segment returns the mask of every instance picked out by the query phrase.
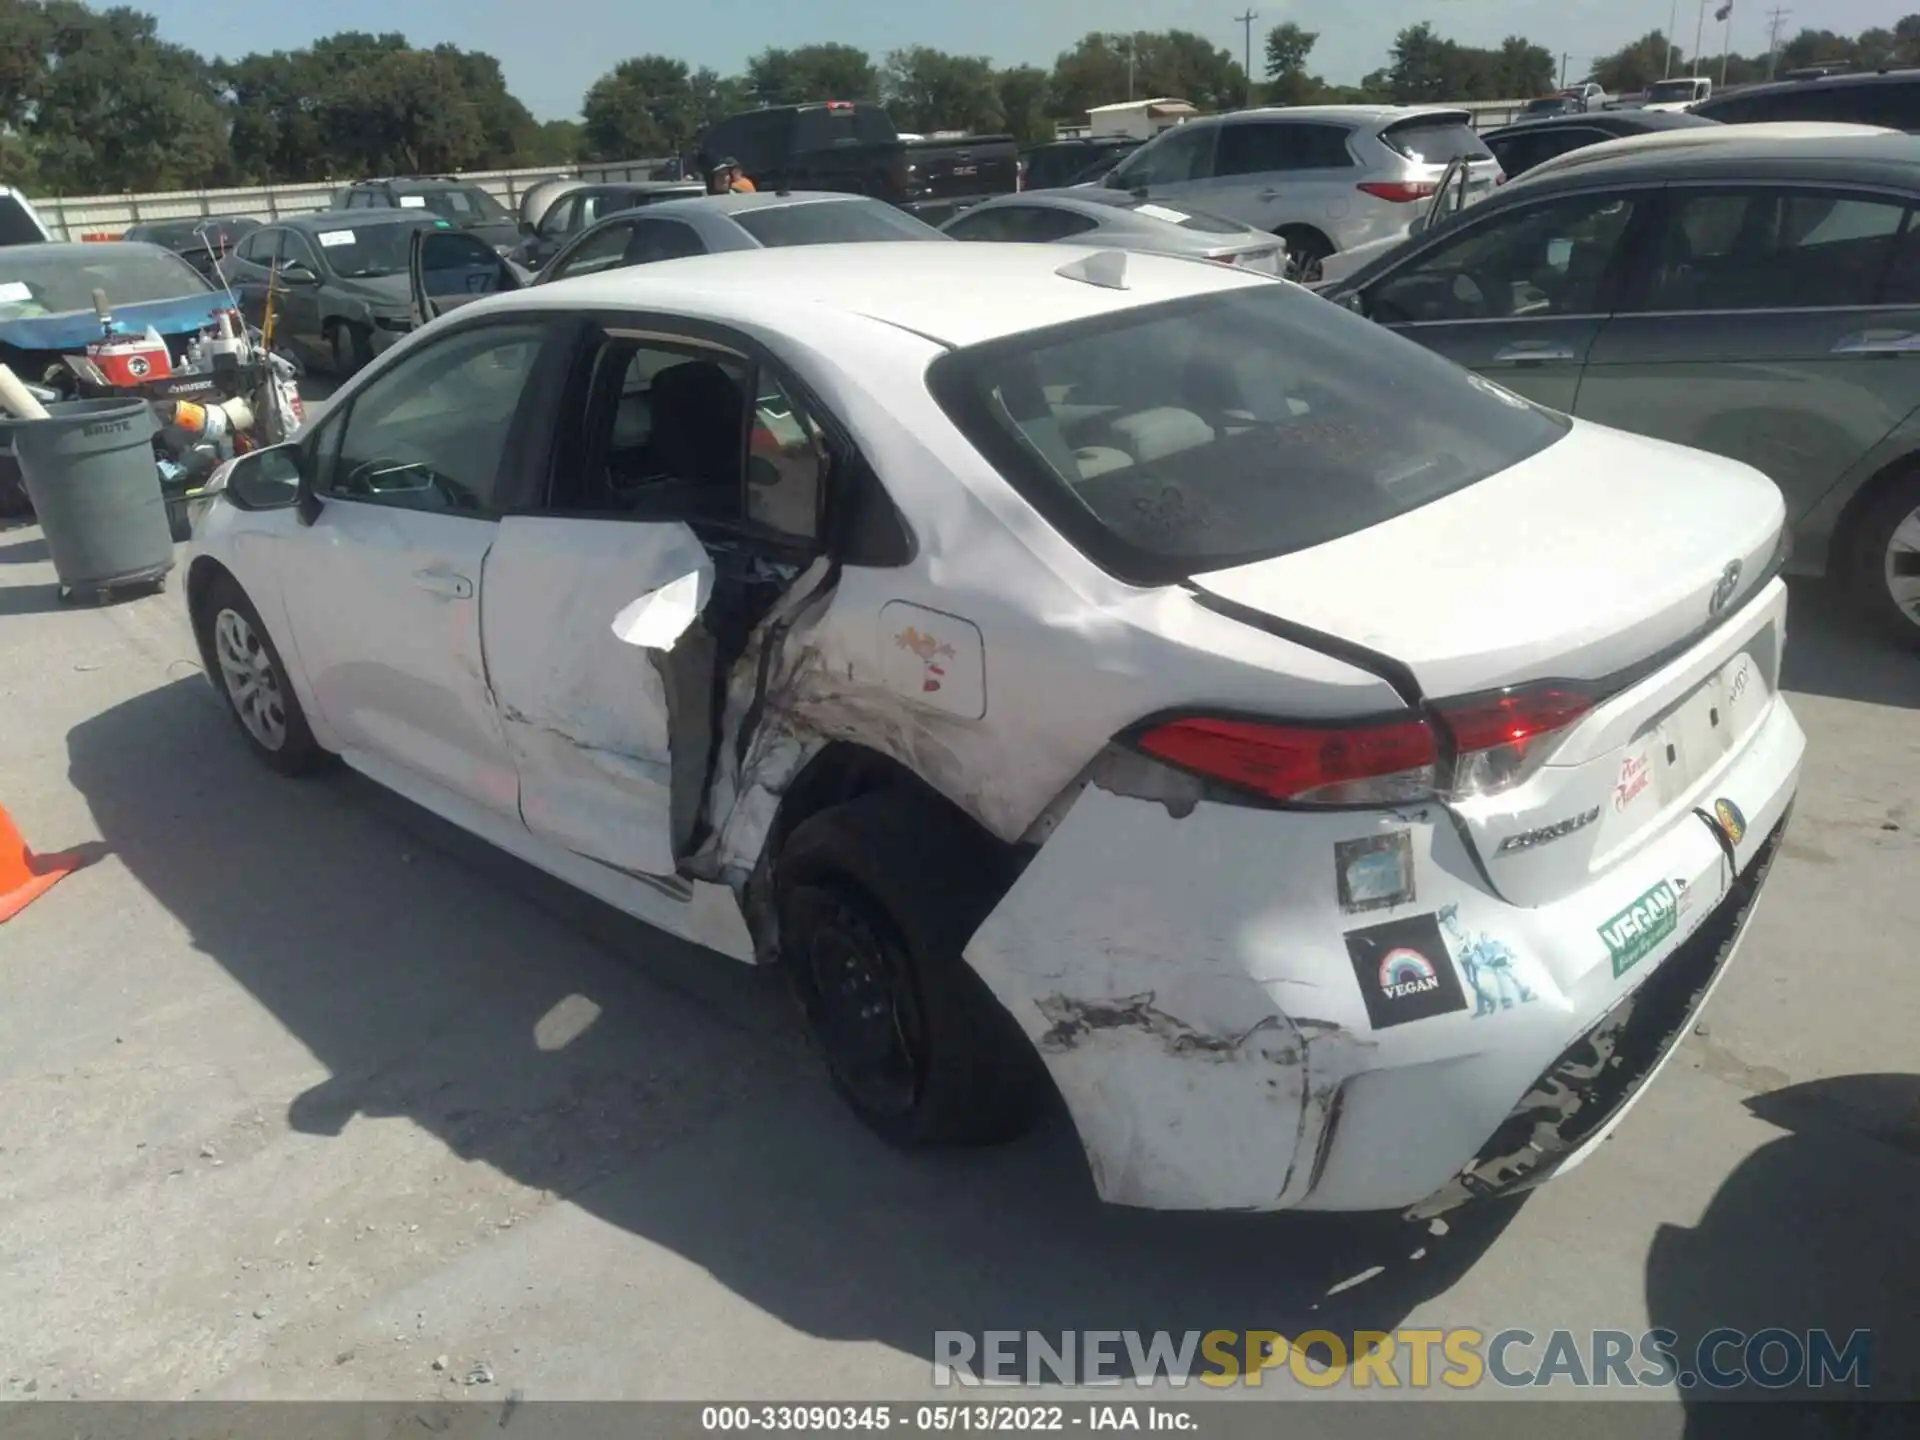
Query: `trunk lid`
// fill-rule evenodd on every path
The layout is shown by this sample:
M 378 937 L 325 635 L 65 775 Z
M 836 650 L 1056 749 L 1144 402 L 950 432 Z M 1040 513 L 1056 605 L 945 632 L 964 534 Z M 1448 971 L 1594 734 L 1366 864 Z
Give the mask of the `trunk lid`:
M 1577 421 L 1565 439 L 1485 481 L 1366 530 L 1294 554 L 1193 578 L 1198 590 L 1374 653 L 1440 714 L 1505 693 L 1575 697 L 1579 718 L 1526 740 L 1519 782 L 1479 794 L 1457 781 L 1449 803 L 1494 886 L 1512 903 L 1535 906 L 1574 892 L 1684 814 L 1764 719 L 1777 684 L 1785 598 L 1766 587 L 1780 552 L 1786 510 L 1779 489 L 1756 470 L 1703 453 Z M 1459 775 L 1476 773 L 1463 755 Z

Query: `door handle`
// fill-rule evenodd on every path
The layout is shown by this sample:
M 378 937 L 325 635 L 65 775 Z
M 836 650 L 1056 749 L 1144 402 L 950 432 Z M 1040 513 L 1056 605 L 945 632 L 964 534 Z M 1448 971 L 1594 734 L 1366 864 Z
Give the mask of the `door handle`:
M 1548 342 L 1521 342 L 1501 348 L 1492 358 L 1494 363 L 1509 364 L 1535 364 L 1549 362 L 1573 362 L 1577 357 L 1574 350 L 1568 347 Z
M 1258 192 L 1258 198 L 1263 201 L 1270 202 L 1284 197 L 1285 192 L 1281 189 L 1269 187 Z
M 1885 355 L 1920 354 L 1920 333 L 1881 329 L 1859 332 L 1844 337 L 1833 345 L 1831 353 L 1835 355 L 1858 355 L 1862 356 Z
M 473 593 L 472 581 L 467 577 L 442 571 L 424 570 L 413 573 L 413 580 L 421 588 L 438 595 L 461 599 L 470 598 Z

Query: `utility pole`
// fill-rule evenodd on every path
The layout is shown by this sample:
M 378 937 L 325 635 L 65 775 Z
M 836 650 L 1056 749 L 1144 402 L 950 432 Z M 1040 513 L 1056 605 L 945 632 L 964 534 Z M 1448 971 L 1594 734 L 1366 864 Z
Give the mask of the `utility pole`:
M 1776 8 L 1769 13 L 1768 79 L 1773 80 L 1779 48 L 1779 36 L 1784 21 L 1792 12 L 1785 8 Z
M 1244 99 L 1245 106 L 1251 106 L 1253 95 L 1253 74 L 1251 66 L 1251 26 L 1260 16 L 1249 8 L 1245 13 L 1235 18 L 1235 22 L 1243 25 L 1243 62 L 1246 78 L 1246 93 Z
M 1568 66 L 1570 59 L 1570 53 L 1563 52 L 1560 63 L 1559 76 L 1559 88 L 1563 91 L 1566 87 Z
M 1700 63 L 1700 50 L 1704 35 L 1704 23 L 1707 5 L 1710 0 L 1699 0 L 1699 5 L 1697 13 L 1696 43 L 1692 61 L 1692 74 L 1696 79 L 1699 75 Z
M 1723 91 L 1726 87 L 1730 49 L 1731 24 L 1734 7 L 1733 0 L 1729 0 L 1716 15 L 1724 21 L 1723 36 L 1723 51 L 1718 84 Z
M 1670 18 L 1666 33 L 1667 40 L 1665 66 L 1663 78 L 1671 78 L 1675 48 L 1673 42 L 1674 32 L 1677 25 L 1678 7 L 1679 0 L 1674 0 L 1670 9 Z
M 1130 104 L 1135 98 L 1135 60 L 1137 48 L 1137 36 L 1130 36 L 1127 41 L 1127 99 Z

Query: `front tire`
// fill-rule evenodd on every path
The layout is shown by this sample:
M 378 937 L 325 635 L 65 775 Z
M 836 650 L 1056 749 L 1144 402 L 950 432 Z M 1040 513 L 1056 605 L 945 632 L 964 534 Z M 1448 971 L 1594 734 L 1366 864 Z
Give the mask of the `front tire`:
M 287 676 L 284 663 L 248 597 L 231 578 L 223 576 L 213 581 L 195 619 L 201 647 L 210 665 L 210 674 L 229 714 L 254 753 L 269 766 L 283 775 L 300 776 L 322 769 L 331 758 L 314 737 Z
M 1012 1140 L 1033 1126 L 1044 1091 L 1044 1070 L 1031 1044 L 960 952 L 1011 880 L 1004 859 L 953 814 L 911 795 L 888 791 L 866 796 L 809 817 L 796 828 L 776 862 L 781 959 L 837 1092 L 871 1130 L 900 1148 L 994 1144 Z
M 343 321 L 334 325 L 330 333 L 332 370 L 337 378 L 342 380 L 352 377 L 371 360 L 370 338 L 357 327 Z
M 1895 481 L 1861 516 L 1849 574 L 1845 577 L 1861 610 L 1887 637 L 1907 647 L 1920 648 L 1920 468 Z

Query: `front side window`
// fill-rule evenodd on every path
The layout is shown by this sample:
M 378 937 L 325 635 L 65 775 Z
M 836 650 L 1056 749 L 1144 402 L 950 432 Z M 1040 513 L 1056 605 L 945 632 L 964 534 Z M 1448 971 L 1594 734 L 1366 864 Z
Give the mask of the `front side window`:
M 317 276 L 323 273 L 312 247 L 305 238 L 296 232 L 288 231 L 284 237 L 281 259 L 283 264 L 296 262 L 305 265 L 309 271 Z
M 1905 222 L 1905 207 L 1890 200 L 1786 189 L 1754 188 L 1673 192 L 1652 251 L 1652 262 L 1642 309 L 1659 312 L 1832 308 L 1873 305 Z
M 507 439 L 547 333 L 543 323 L 511 323 L 455 332 L 404 358 L 373 380 L 353 398 L 330 462 L 324 465 L 319 488 L 334 498 L 485 519 L 497 517 L 502 504 L 500 482 Z
M 932 364 L 928 381 L 936 400 L 977 449 L 1064 535 L 1110 572 L 1137 584 L 1157 584 L 1307 548 L 1368 528 L 1478 482 L 1539 452 L 1565 433 L 1568 422 L 1383 329 L 1296 287 L 1262 283 L 1061 325 L 955 351 Z
M 1173 184 L 1207 178 L 1211 174 L 1215 138 L 1222 126 L 1196 126 L 1188 124 L 1163 132 L 1161 137 L 1144 146 L 1114 171 L 1111 179 L 1116 188 L 1130 189 Z
M 1571 197 L 1501 213 L 1444 242 L 1380 281 L 1366 296 L 1367 314 L 1382 324 L 1432 323 L 1554 317 L 1597 313 L 1606 302 L 1602 289 L 1640 200 L 1628 195 L 1606 193 Z
M 603 228 L 584 234 L 571 252 L 551 267 L 550 278 L 555 281 L 621 267 L 627 263 L 626 257 L 629 244 L 633 238 L 633 222 L 607 224 Z
M 278 229 L 264 229 L 247 236 L 241 243 L 236 252 L 237 257 L 249 263 L 265 267 L 271 265 L 274 261 L 282 232 Z

